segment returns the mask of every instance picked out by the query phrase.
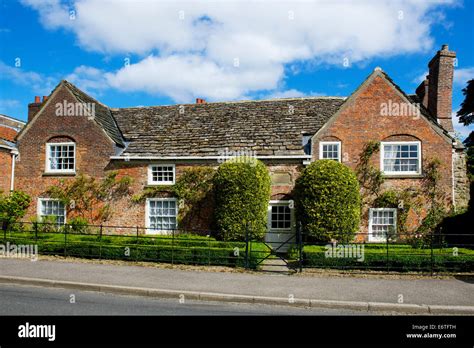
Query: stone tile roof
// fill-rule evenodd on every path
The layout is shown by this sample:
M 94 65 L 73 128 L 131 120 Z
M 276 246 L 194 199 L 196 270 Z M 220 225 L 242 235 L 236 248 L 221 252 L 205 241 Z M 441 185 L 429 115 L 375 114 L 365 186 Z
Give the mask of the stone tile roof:
M 104 130 L 115 143 L 123 148 L 125 146 L 121 132 L 119 128 L 108 107 L 88 95 L 69 82 L 64 80 L 63 83 L 73 94 L 77 98 L 80 103 L 95 103 L 95 115 L 94 119 Z
M 10 149 L 16 149 L 16 144 L 12 142 L 2 138 L 0 138 L 0 147 Z
M 11 128 L 17 131 L 20 131 L 24 126 L 26 122 L 22 121 L 6 115 L 0 114 L 0 126 L 6 126 Z
M 121 156 L 217 156 L 227 149 L 231 151 L 255 151 L 257 156 L 278 155 L 304 155 L 302 143 L 302 133 L 315 134 L 344 102 L 344 98 L 332 97 L 308 97 L 304 98 L 281 99 L 257 101 L 225 102 L 132 108 L 110 109 L 125 138 L 130 143 Z

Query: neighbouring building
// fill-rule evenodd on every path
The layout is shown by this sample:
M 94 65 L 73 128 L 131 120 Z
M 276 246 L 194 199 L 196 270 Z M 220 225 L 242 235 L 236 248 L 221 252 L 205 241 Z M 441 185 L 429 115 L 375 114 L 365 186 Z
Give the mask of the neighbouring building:
M 24 122 L 2 114 L 0 114 L 0 191 L 7 193 L 13 189 L 13 180 L 12 176 L 14 172 L 15 159 L 18 154 L 16 147 L 15 140 L 14 140 L 16 136 L 26 123 Z
M 272 179 L 272 193 L 269 205 L 269 234 L 295 229 L 291 200 L 295 181 L 303 168 L 314 160 L 329 159 L 340 161 L 355 170 L 364 146 L 370 140 L 380 142 L 380 150 L 371 160 L 373 165 L 381 170 L 385 178 L 382 190 L 422 187 L 425 165 L 432 159 L 440 159 L 440 183 L 448 208 L 461 208 L 467 205 L 469 196 L 464 147 L 454 136 L 451 114 L 454 53 L 444 44 L 429 64 L 429 74 L 413 94 L 407 95 L 379 67 L 348 97 L 311 97 L 255 101 L 217 102 L 208 103 L 201 99 L 195 104 L 126 108 L 111 108 L 92 98 L 67 81 L 61 81 L 48 97 L 29 105 L 28 122 L 16 138 L 18 153 L 15 170 L 15 188 L 31 194 L 33 202 L 26 217 L 54 215 L 61 221 L 67 221 L 68 208 L 45 195 L 46 189 L 62 180 L 71 180 L 81 173 L 100 178 L 112 169 L 134 178 L 130 191 L 135 195 L 151 185 L 173 185 L 186 168 L 197 166 L 217 167 L 224 156 L 240 153 L 255 155 L 268 166 Z M 142 204 L 133 203 L 130 196 L 115 202 L 109 225 L 147 226 L 147 233 L 159 233 L 178 228 L 210 229 L 210 218 L 203 216 L 191 226 L 178 226 L 179 202 L 173 197 L 165 196 L 146 199 Z M 383 233 L 397 224 L 397 208 L 367 206 L 364 210 L 360 232 L 370 232 L 369 241 L 383 241 Z M 420 216 L 408 216 L 414 229 L 420 222 Z

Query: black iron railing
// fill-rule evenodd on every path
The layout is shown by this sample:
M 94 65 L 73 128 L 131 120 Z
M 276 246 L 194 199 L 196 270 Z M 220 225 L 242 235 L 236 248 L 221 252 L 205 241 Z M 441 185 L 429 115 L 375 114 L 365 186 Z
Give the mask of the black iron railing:
M 75 225 L 34 222 L 10 222 L 1 224 L 3 245 L 35 245 L 39 254 L 87 258 L 171 263 L 175 264 L 212 265 L 236 267 L 251 269 L 287 269 L 294 272 L 306 269 L 335 269 L 344 271 L 373 272 L 419 272 L 427 274 L 460 273 L 474 273 L 474 236 L 470 234 L 435 233 L 418 237 L 412 234 L 391 234 L 375 242 L 368 242 L 376 236 L 369 233 L 357 233 L 342 239 L 354 242 L 319 242 L 299 227 L 295 232 L 281 230 L 277 239 L 268 238 L 269 234 L 262 240 L 253 238 L 251 226 L 247 227 L 244 241 L 228 241 L 216 240 L 214 231 L 192 230 L 179 230 L 159 231 L 139 226 Z

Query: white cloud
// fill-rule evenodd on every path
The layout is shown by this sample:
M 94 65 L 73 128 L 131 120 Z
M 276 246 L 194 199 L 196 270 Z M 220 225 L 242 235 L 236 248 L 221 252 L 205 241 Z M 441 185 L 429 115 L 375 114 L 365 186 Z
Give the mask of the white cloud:
M 54 79 L 47 77 L 35 72 L 31 71 L 24 70 L 23 68 L 8 65 L 1 61 L 0 62 L 0 79 L 7 79 L 19 85 L 25 86 L 29 86 L 33 91 L 39 95 L 49 95 L 49 94 L 54 86 Z
M 474 79 L 474 67 L 468 67 L 466 68 L 454 68 L 453 79 L 453 85 L 456 85 L 460 87 L 465 87 L 468 80 L 473 79 Z M 428 74 L 428 70 L 423 73 L 412 80 L 413 83 L 417 83 L 417 84 L 421 83 L 425 79 Z
M 105 72 L 99 69 L 92 67 L 82 65 L 75 68 L 73 72 L 65 77 L 66 80 L 75 84 L 81 89 L 87 93 L 95 94 L 100 92 L 109 87 L 107 80 L 105 76 Z
M 193 96 L 199 96 L 209 98 L 210 100 L 235 99 L 251 91 L 269 89 L 276 85 L 283 74 L 282 66 L 275 64 L 260 70 L 247 69 L 238 67 L 223 67 L 198 55 L 173 56 L 163 57 L 150 56 L 135 64 L 125 67 L 114 73 L 106 74 L 107 82 L 113 87 L 125 91 L 134 91 L 147 90 L 148 92 L 162 94 L 172 97 L 176 102 L 186 102 L 192 100 Z
M 342 65 L 344 57 L 352 64 L 376 57 L 422 52 L 431 49 L 433 42 L 430 32 L 434 19 L 429 14 L 438 10 L 440 5 L 449 5 L 456 0 L 435 0 L 427 2 L 417 0 L 381 1 L 365 0 L 350 2 L 345 0 L 300 2 L 278 1 L 228 1 L 219 3 L 207 1 L 139 1 L 75 0 L 68 7 L 59 0 L 21 0 L 24 4 L 38 11 L 41 23 L 48 29 L 65 29 L 72 32 L 81 48 L 109 55 L 137 54 L 142 60 L 130 66 L 108 74 L 106 78 L 109 85 L 124 91 L 134 90 L 170 96 L 177 101 L 188 101 L 197 96 L 213 99 L 233 99 L 264 90 L 277 90 L 285 78 L 285 65 L 297 66 L 301 62 L 324 63 Z M 93 80 L 87 71 L 76 73 L 78 80 L 81 74 L 88 75 L 89 84 Z M 75 19 L 70 18 L 70 10 L 75 11 Z M 239 65 L 238 70 L 233 66 L 237 58 Z M 96 76 L 102 85 L 102 76 Z
M 11 99 L 0 99 L 0 110 L 5 109 L 9 110 L 7 109 L 15 108 L 21 105 L 19 100 Z
M 418 85 L 425 80 L 426 76 L 428 75 L 428 71 L 426 71 L 422 74 L 421 74 L 413 79 L 412 82 Z
M 468 79 L 469 80 L 474 79 L 474 67 L 467 67 L 469 68 L 455 69 L 454 72 L 453 83 L 463 88 L 466 87 Z
M 263 97 L 262 99 L 266 99 L 283 98 L 294 98 L 303 97 L 307 95 L 305 93 L 295 89 L 290 89 L 288 90 L 280 91 L 276 91 L 268 94 Z
M 272 91 L 266 94 L 259 96 L 259 99 L 265 99 L 286 98 L 297 98 L 311 96 L 323 96 L 326 94 L 322 93 L 314 92 L 312 91 L 308 93 L 303 92 L 296 89 L 289 89 L 285 90 L 278 90 Z

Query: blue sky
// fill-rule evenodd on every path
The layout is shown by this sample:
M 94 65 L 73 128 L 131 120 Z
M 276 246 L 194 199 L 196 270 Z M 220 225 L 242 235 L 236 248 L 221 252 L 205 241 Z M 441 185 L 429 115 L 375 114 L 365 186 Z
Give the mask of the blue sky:
M 316 95 L 349 96 L 377 65 L 383 68 L 405 92 L 412 94 L 426 72 L 428 61 L 445 42 L 457 53 L 458 61 L 455 71 L 453 111 L 457 110 L 463 99 L 461 90 L 469 79 L 474 78 L 474 1 L 441 0 L 419 1 L 415 0 L 307 1 L 182 1 L 120 0 L 113 2 L 106 0 L 28 0 L 14 1 L 0 0 L 0 113 L 26 120 L 27 105 L 37 95 L 48 95 L 61 79 L 67 79 L 111 107 L 172 104 L 191 102 L 197 97 L 213 101 Z M 464 137 L 471 129 L 456 124 L 455 128 Z

